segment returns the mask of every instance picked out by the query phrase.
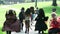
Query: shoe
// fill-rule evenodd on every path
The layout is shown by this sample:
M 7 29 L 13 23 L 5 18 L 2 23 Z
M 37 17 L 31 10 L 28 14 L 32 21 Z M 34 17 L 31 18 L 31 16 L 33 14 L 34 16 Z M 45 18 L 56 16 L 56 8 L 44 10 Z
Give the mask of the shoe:
M 27 33 L 27 31 L 24 32 Z

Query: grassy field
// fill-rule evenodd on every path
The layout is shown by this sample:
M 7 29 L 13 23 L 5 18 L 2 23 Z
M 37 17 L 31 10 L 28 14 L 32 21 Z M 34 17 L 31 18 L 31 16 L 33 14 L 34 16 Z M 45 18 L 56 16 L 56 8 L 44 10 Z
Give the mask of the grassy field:
M 20 11 L 21 7 L 24 7 L 26 9 L 32 6 L 35 6 L 35 3 L 22 3 L 20 4 L 8 5 L 0 5 L 0 34 L 6 34 L 6 33 L 1 31 L 2 29 L 3 24 L 5 20 L 5 15 L 6 11 L 8 11 L 10 9 L 14 9 L 16 11 L 17 15 L 17 18 Z M 43 8 L 47 17 L 48 15 L 50 19 L 51 16 L 52 8 L 56 8 L 57 9 L 56 12 L 59 17 L 60 15 L 60 5 L 59 7 L 60 1 L 57 1 L 58 5 L 59 6 L 53 7 L 52 5 L 52 1 L 48 2 L 38 2 L 38 8 Z M 49 25 L 49 20 L 47 23 L 48 27 Z M 47 30 L 46 33 L 48 32 Z

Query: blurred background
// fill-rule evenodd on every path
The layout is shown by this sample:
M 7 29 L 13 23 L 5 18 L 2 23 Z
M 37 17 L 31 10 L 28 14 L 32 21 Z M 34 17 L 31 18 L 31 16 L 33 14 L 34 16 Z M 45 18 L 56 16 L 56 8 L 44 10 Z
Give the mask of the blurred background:
M 19 14 L 21 8 L 24 7 L 25 9 L 25 10 L 30 7 L 33 6 L 36 10 L 36 7 L 41 8 L 43 8 L 47 17 L 48 15 L 50 20 L 51 16 L 51 13 L 53 8 L 56 8 L 56 12 L 59 17 L 60 15 L 60 0 L 0 0 L 0 34 L 6 34 L 6 32 L 2 32 L 2 28 L 5 20 L 5 15 L 6 11 L 9 11 L 7 10 L 12 9 L 16 11 L 17 15 L 16 14 L 17 18 Z M 49 19 L 47 23 L 46 23 L 49 29 Z M 48 28 L 45 32 L 48 34 Z

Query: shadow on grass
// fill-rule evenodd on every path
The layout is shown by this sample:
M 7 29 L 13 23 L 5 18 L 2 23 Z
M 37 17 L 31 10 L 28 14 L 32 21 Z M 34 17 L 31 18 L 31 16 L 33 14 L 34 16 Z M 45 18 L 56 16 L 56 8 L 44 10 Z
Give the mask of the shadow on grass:
M 0 34 L 3 34 L 2 29 L 0 26 Z

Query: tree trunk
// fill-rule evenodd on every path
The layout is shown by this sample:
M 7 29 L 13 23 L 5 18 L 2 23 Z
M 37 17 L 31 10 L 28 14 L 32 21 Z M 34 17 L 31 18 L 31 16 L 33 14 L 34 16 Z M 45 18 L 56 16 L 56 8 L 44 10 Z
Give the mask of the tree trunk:
M 57 5 L 56 1 L 58 0 L 53 0 L 53 4 L 51 5 L 56 6 L 57 6 Z
M 34 0 L 30 0 L 33 2 L 34 2 Z
M 35 8 L 37 8 L 37 0 L 35 2 Z

